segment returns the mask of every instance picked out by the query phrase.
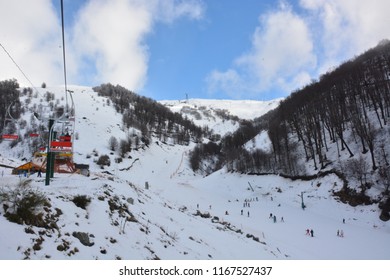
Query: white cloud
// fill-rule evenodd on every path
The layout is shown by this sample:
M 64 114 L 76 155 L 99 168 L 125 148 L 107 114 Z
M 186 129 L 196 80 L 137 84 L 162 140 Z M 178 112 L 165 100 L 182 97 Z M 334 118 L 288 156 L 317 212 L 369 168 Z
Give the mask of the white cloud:
M 321 69 L 323 69 L 328 65 L 335 65 L 340 63 L 344 60 L 348 59 L 363 52 L 369 48 L 374 47 L 380 40 L 390 38 L 390 18 L 387 13 L 390 9 L 390 1 L 386 0 L 345 0 L 341 1 L 337 0 L 301 0 L 300 5 L 310 13 L 315 21 L 310 23 L 318 27 L 318 40 L 317 44 L 323 46 L 321 47 L 324 56 L 321 63 Z
M 61 37 L 61 30 L 58 19 L 50 0 L 38 0 L 34 1 L 26 0 L 19 0 L 17 1 L 2 1 L 0 5 L 0 42 L 35 86 L 40 86 L 42 82 L 63 83 Z M 21 85 L 31 86 L 4 51 L 0 48 L 0 80 L 16 78 Z
M 73 32 L 74 36 L 72 42 L 77 59 L 80 63 L 84 61 L 93 62 L 97 74 L 92 83 L 109 82 L 115 84 L 119 84 L 132 89 L 136 89 L 142 87 L 145 81 L 146 77 L 148 58 L 147 47 L 143 41 L 144 36 L 151 31 L 152 25 L 152 14 L 148 11 L 137 1 L 123 1 L 119 0 L 103 1 L 100 0 L 96 1 L 90 1 L 78 14 L 78 19 L 75 23 Z M 85 69 L 81 68 L 81 72 Z
M 193 19 L 199 20 L 199 19 L 203 18 L 205 8 L 203 2 L 199 0 L 182 0 L 178 1 L 174 0 L 147 0 L 149 6 L 157 12 L 153 13 L 162 21 L 171 22 L 176 19 L 182 17 L 187 17 Z
M 142 89 L 147 79 L 147 75 L 149 56 L 148 47 L 144 41 L 146 36 L 151 33 L 155 24 L 161 22 L 169 23 L 181 17 L 188 17 L 194 19 L 200 19 L 203 13 L 203 8 L 199 1 L 153 0 L 148 1 L 136 0 L 95 0 L 89 2 L 80 12 L 74 26 L 74 36 L 73 41 L 74 51 L 77 55 L 81 74 L 84 66 L 90 68 L 90 65 L 79 63 L 85 61 L 94 62 L 96 75 L 92 83 L 108 82 L 121 85 L 133 90 Z
M 317 78 L 328 70 L 376 45 L 381 39 L 390 39 L 390 18 L 387 13 L 390 9 L 390 1 L 386 0 L 299 0 L 299 7 L 290 6 L 286 1 L 279 2 L 279 8 L 260 15 L 260 23 L 255 29 L 252 40 L 250 50 L 234 60 L 231 69 L 225 70 L 213 70 L 206 80 L 211 85 L 208 90 L 212 93 L 223 92 L 226 86 L 216 73 L 225 74 L 232 72 L 236 73 L 235 81 L 241 82 L 243 86 L 235 88 L 247 89 L 246 94 L 253 96 L 262 97 L 274 91 L 279 91 L 279 95 L 285 95 Z
M 309 30 L 305 22 L 288 8 L 283 7 L 282 10 L 261 17 L 261 26 L 256 28 L 252 41 L 252 49 L 249 53 L 242 56 L 237 60 L 238 65 L 247 67 L 253 71 L 258 79 L 260 88 L 267 88 L 271 87 L 277 77 L 284 77 L 287 79 L 294 79 L 295 74 L 305 67 L 311 68 L 315 66 L 316 60 L 313 51 L 313 44 L 311 39 Z
M 221 72 L 215 70 L 210 73 L 206 79 L 207 86 L 209 92 L 213 92 L 222 91 L 226 93 L 230 96 L 235 98 L 239 98 L 241 97 L 240 93 L 246 91 L 244 82 L 239 74 L 233 69 L 230 69 L 225 72 Z
M 304 20 L 295 14 L 288 5 L 283 3 L 276 12 L 271 12 L 260 17 L 260 25 L 256 28 L 252 37 L 252 43 L 250 51 L 237 58 L 234 62 L 233 68 L 219 73 L 236 73 L 235 81 L 243 84 L 235 87 L 246 91 L 245 93 L 253 96 L 265 91 L 277 88 L 287 92 L 291 91 L 298 86 L 303 86 L 299 83 L 308 82 L 301 78 L 308 76 L 303 74 L 303 69 L 313 69 L 316 65 L 316 58 L 313 52 L 313 44 L 309 30 Z M 219 81 L 216 69 L 207 79 L 207 82 L 214 86 L 209 87 L 210 92 L 224 91 L 225 84 L 218 85 Z
M 133 90 L 140 90 L 146 82 L 149 58 L 148 47 L 145 42 L 146 36 L 152 32 L 156 23 L 170 23 L 180 18 L 184 17 L 196 20 L 202 18 L 204 11 L 204 7 L 201 0 L 101 0 L 87 0 L 76 15 L 68 16 L 65 20 L 73 18 L 74 22 L 67 22 L 66 37 L 66 48 L 68 83 L 84 84 L 87 77 L 89 84 L 94 85 L 105 82 L 119 84 Z M 1 1 L 0 6 L 0 42 L 7 49 L 36 86 L 45 81 L 49 84 L 60 84 L 64 82 L 63 75 L 61 28 L 59 14 L 54 8 L 51 0 L 18 0 L 16 1 Z M 29 85 L 22 75 L 6 54 L 1 50 L 0 55 L 0 79 L 17 78 L 19 82 Z M 88 78 L 91 71 L 95 74 L 93 78 Z

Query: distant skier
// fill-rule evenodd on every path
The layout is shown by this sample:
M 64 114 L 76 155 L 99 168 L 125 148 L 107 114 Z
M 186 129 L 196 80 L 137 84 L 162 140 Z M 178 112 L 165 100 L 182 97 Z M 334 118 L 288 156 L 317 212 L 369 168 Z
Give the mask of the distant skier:
M 274 223 L 278 222 L 277 221 L 277 219 L 275 215 L 274 214 L 273 219 Z
M 243 215 L 243 210 L 241 210 L 241 215 Z
M 312 228 L 310 231 L 311 238 L 312 237 L 314 237 L 314 232 Z
M 39 169 L 38 172 L 37 177 L 42 177 L 41 169 Z
M 340 232 L 341 231 L 337 230 L 337 236 L 340 236 Z
M 225 215 L 229 215 L 228 211 L 225 211 Z
M 284 218 L 282 216 L 281 218 L 281 222 L 284 222 Z
M 250 216 L 250 212 L 248 210 L 247 214 L 248 218 Z
M 270 220 L 273 216 L 273 214 L 271 212 L 269 218 Z
M 345 218 L 343 218 L 343 222 L 345 225 Z
M 340 232 L 340 237 L 344 237 L 344 233 L 342 229 Z
M 306 229 L 306 235 L 310 235 L 310 230 L 308 229 Z

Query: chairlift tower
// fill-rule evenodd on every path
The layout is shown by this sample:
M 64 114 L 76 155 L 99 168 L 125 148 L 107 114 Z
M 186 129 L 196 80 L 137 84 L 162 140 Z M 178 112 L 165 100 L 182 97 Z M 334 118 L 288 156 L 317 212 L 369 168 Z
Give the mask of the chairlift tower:
M 55 170 L 61 173 L 60 166 L 64 166 L 70 169 L 73 173 L 75 169 L 73 162 L 73 142 L 74 138 L 75 114 L 74 104 L 72 96 L 72 91 L 68 90 L 67 86 L 66 67 L 65 44 L 64 25 L 63 0 L 61 0 L 61 11 L 62 33 L 63 66 L 64 72 L 65 90 L 66 104 L 62 116 L 56 119 L 50 118 L 49 121 L 49 127 L 46 162 L 47 166 L 46 171 L 46 179 L 45 184 L 50 185 L 50 178 L 52 178 Z M 70 96 L 72 105 L 69 110 L 68 97 L 68 93 Z

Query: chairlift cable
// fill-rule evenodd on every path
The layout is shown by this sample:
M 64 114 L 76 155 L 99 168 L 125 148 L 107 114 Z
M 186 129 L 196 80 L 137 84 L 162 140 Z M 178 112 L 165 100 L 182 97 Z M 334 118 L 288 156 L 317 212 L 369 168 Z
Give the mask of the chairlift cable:
M 62 46 L 63 54 L 63 63 L 64 77 L 65 87 L 66 105 L 66 112 L 68 112 L 68 99 L 67 95 L 68 93 L 67 84 L 66 65 L 65 45 L 65 41 L 64 22 L 63 0 L 61 0 L 61 11 L 62 29 L 62 42 L 63 48 Z
M 14 64 L 19 70 L 25 78 L 30 84 L 35 91 L 39 94 L 41 93 L 38 90 L 27 76 L 21 68 L 13 58 L 11 55 L 1 43 L 0 44 L 0 45 L 4 51 L 8 56 Z

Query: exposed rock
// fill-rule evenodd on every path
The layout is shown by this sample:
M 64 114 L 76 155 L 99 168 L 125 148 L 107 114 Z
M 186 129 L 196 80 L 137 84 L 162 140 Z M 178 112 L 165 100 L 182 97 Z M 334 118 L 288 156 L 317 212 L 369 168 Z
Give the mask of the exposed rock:
M 72 236 L 76 238 L 85 246 L 86 246 L 90 247 L 94 245 L 94 242 L 91 242 L 88 233 L 82 232 L 73 232 Z

